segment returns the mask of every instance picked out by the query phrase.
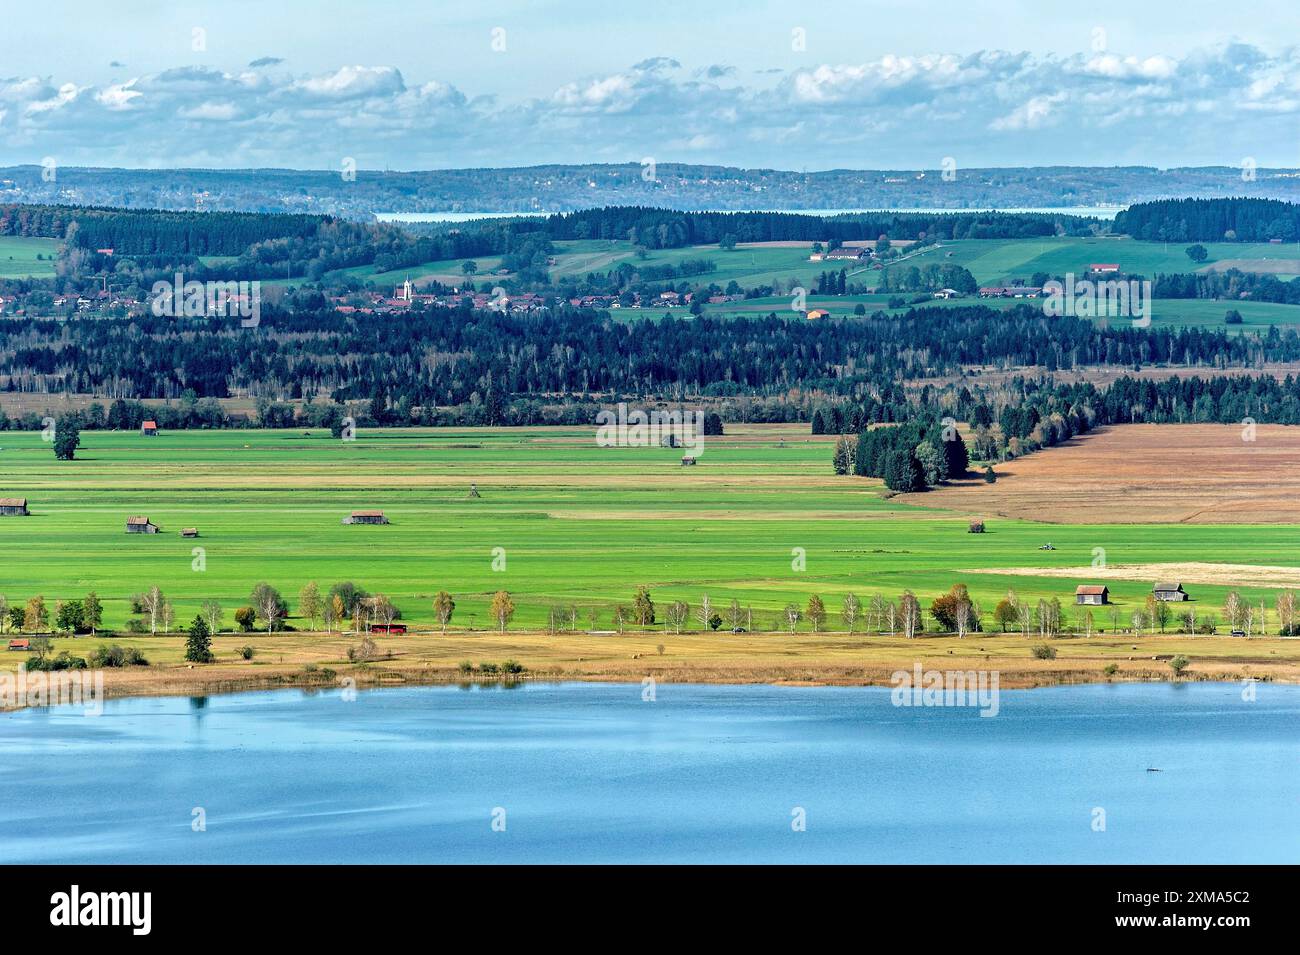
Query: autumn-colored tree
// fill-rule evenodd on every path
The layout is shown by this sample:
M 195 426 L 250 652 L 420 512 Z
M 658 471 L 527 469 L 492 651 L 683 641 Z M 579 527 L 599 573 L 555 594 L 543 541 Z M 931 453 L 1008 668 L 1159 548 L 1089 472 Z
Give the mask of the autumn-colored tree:
M 48 628 L 49 614 L 43 596 L 38 595 L 31 598 L 26 602 L 23 627 L 29 631 L 42 631 Z
M 433 602 L 433 608 L 443 634 L 445 634 L 447 626 L 453 616 L 456 605 L 452 596 L 446 590 L 437 592 Z
M 953 584 L 948 593 L 934 599 L 931 606 L 931 614 L 935 620 L 943 629 L 951 631 L 958 630 L 958 612 L 964 605 L 968 613 L 971 602 L 966 584 Z
M 820 632 L 821 629 L 826 619 L 827 613 L 823 601 L 819 596 L 814 594 L 809 597 L 806 609 L 805 614 L 811 625 L 813 632 Z
M 500 632 L 504 633 L 516 610 L 515 604 L 510 594 L 503 590 L 495 593 L 491 601 L 490 610 L 491 616 L 498 624 Z
M 300 591 L 298 612 L 300 616 L 309 620 L 311 624 L 311 628 L 315 631 L 317 623 L 322 611 L 322 600 L 318 585 L 314 582 L 309 582 Z

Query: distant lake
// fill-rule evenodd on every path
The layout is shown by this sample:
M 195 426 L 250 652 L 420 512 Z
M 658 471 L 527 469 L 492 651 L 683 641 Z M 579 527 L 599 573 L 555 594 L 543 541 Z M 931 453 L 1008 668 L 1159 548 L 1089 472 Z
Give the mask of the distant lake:
M 466 862 L 1292 863 L 1300 852 L 1300 687 L 1260 684 L 1251 703 L 1237 684 L 1115 684 L 1002 692 L 997 716 L 983 718 L 975 708 L 894 707 L 887 688 L 658 685 L 655 702 L 643 702 L 640 684 L 528 683 L 518 686 L 400 688 L 344 692 L 277 691 L 206 697 L 110 700 L 99 718 L 68 707 L 0 713 L 0 863 Z M 202 807 L 207 831 L 192 831 L 193 810 Z M 493 810 L 504 810 L 505 831 L 492 831 Z M 1097 810 L 1104 811 L 1105 831 L 1093 831 Z M 802 809 L 806 832 L 790 825 Z
M 760 212 L 783 212 L 791 214 L 826 216 L 860 213 L 906 213 L 953 214 L 998 211 L 1010 213 L 1032 213 L 1089 216 L 1107 220 L 1112 219 L 1124 207 L 1011 208 L 999 209 L 989 208 L 956 209 L 916 208 L 900 209 L 797 209 L 775 210 L 745 210 Z M 544 216 L 554 214 L 549 212 L 448 212 L 414 213 L 389 212 L 374 214 L 379 222 L 414 223 L 465 222 L 477 219 Z

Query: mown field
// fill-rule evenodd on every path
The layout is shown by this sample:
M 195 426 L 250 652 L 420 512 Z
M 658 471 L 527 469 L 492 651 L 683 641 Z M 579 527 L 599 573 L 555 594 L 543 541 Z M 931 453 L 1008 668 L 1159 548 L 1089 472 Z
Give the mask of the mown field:
M 55 239 L 36 238 L 9 236 L 0 236 L 0 278 L 49 277 L 55 275 L 55 262 L 61 242 Z
M 297 591 L 310 580 L 326 588 L 345 579 L 392 598 L 410 624 L 433 626 L 432 595 L 445 588 L 458 599 L 454 627 L 486 628 L 490 594 L 508 589 L 518 606 L 515 628 L 539 628 L 552 605 L 578 606 L 580 626 L 612 628 L 612 608 L 646 584 L 661 612 L 675 598 L 697 607 L 705 593 L 720 611 L 734 598 L 753 609 L 755 629 L 771 629 L 779 609 L 820 594 L 839 629 L 838 609 L 844 593 L 892 598 L 910 587 L 925 604 L 958 581 L 989 611 L 1010 586 L 1030 600 L 1055 596 L 1070 605 L 1076 579 L 1025 574 L 1023 568 L 1088 567 L 1101 547 L 1111 564 L 1207 562 L 1300 567 L 1300 527 L 1295 524 L 1143 524 L 1141 512 L 1122 519 L 1112 510 L 1087 523 L 1055 524 L 986 514 L 963 498 L 960 511 L 884 499 L 876 481 L 832 475 L 831 438 L 811 438 L 803 426 L 738 426 L 726 437 L 710 439 L 697 467 L 681 468 L 679 451 L 663 448 L 601 448 L 587 429 L 363 431 L 353 443 L 336 440 L 323 431 L 177 432 L 150 439 L 133 434 L 85 432 L 77 461 L 59 463 L 37 434 L 7 433 L 0 437 L 0 497 L 28 497 L 33 516 L 0 518 L 0 591 L 12 605 L 40 593 L 49 604 L 94 590 L 105 600 L 109 627 L 127 624 L 129 596 L 156 583 L 188 622 L 205 598 L 221 600 L 229 618 L 259 580 L 272 583 L 295 605 Z M 1108 579 L 1123 623 L 1150 591 L 1151 580 Z M 1217 612 L 1233 580 L 1195 586 L 1200 612 Z M 382 508 L 393 522 L 387 526 L 344 526 L 341 518 L 362 508 Z M 125 518 L 144 513 L 164 530 L 157 536 L 124 534 Z M 1242 594 L 1273 605 L 1275 586 L 1243 586 Z M 989 517 L 988 534 L 967 533 L 971 513 Z M 1014 479 L 994 484 L 999 500 L 1014 492 Z M 185 525 L 201 529 L 197 541 L 178 536 Z M 1101 611 L 1096 625 L 1111 627 L 1110 611 Z M 1001 568 L 1021 569 L 1015 577 L 988 572 Z M 195 569 L 194 547 L 202 547 L 202 569 Z M 494 570 L 494 553 L 504 555 L 504 570 Z

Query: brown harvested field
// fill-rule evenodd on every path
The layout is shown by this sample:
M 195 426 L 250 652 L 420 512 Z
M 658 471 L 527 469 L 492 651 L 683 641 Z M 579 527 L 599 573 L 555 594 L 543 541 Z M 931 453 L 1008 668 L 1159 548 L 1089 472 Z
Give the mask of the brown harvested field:
M 1296 523 L 1300 515 L 1300 427 L 1257 425 L 1254 441 L 1244 441 L 1242 425 L 1129 425 L 1100 429 L 1059 446 L 996 466 L 997 484 L 990 485 L 972 479 L 926 493 L 898 495 L 900 501 L 987 516 L 995 515 L 1057 523 Z
M 1242 586 L 1266 588 L 1300 588 L 1300 568 L 1268 565 L 1237 564 L 1185 561 L 1138 564 L 1116 564 L 1103 567 L 1084 566 L 1068 567 L 1009 567 L 976 569 L 969 573 L 1099 580 L 1173 581 L 1221 586 Z

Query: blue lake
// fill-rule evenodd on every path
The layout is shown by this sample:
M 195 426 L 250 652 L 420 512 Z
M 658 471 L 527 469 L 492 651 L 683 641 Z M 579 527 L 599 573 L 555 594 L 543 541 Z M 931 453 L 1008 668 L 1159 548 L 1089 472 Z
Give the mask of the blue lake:
M 364 863 L 439 862 L 1295 863 L 1300 857 L 1300 687 L 1259 684 L 1248 702 L 1237 684 L 1099 685 L 1001 692 L 999 713 L 986 719 L 974 708 L 895 707 L 886 688 L 659 685 L 653 703 L 633 684 L 529 683 L 514 687 L 430 687 L 326 692 L 278 691 L 208 697 L 113 700 L 97 718 L 70 706 L 0 714 L 0 862 Z M 199 808 L 207 829 L 194 831 Z

